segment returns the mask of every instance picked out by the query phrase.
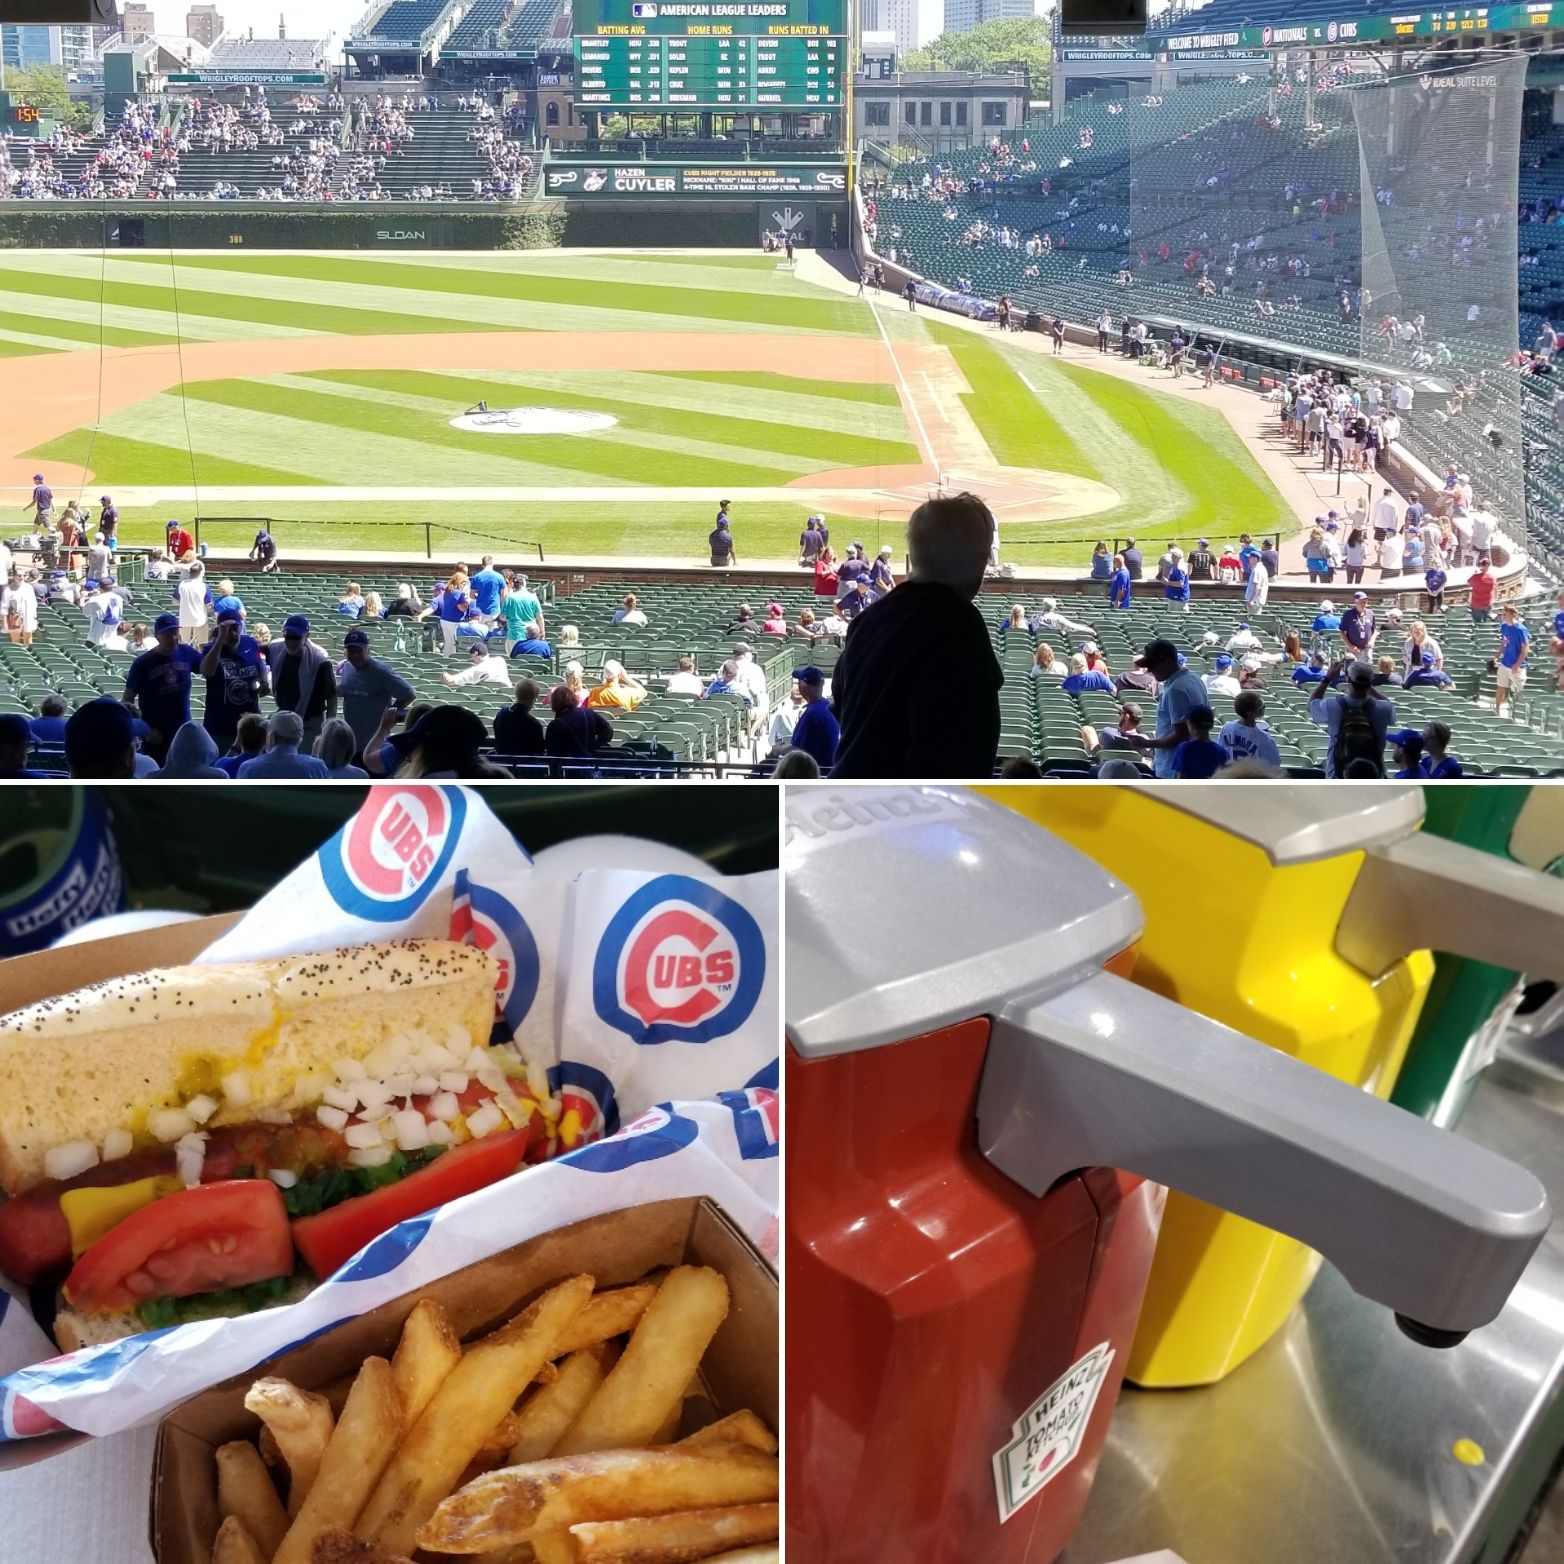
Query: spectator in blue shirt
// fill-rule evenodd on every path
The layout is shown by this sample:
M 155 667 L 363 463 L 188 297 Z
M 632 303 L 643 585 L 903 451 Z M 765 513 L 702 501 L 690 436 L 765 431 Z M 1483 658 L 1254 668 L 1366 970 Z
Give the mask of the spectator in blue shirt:
M 1444 606 L 1444 593 L 1448 578 L 1447 571 L 1434 566 L 1425 572 L 1425 588 L 1427 596 L 1427 608 L 1431 611 L 1442 610 Z
M 217 595 L 213 598 L 212 607 L 216 621 L 220 622 L 224 613 L 237 613 L 242 624 L 247 616 L 244 603 L 236 594 L 234 582 L 230 579 L 223 579 L 217 583 Z
M 0 713 L 0 780 L 42 780 L 46 773 L 28 768 L 27 763 L 33 742 L 32 732 L 28 719 L 19 713 Z
M 1303 687 L 1311 687 L 1327 674 L 1327 664 L 1324 652 L 1317 650 L 1311 653 L 1308 661 L 1294 667 L 1290 675 L 1291 681 Z
M 1183 567 L 1180 557 L 1175 557 L 1164 577 L 1164 596 L 1166 601 L 1187 606 L 1191 596 L 1190 578 L 1188 573 Z
M 1464 775 L 1462 764 L 1457 758 L 1447 753 L 1452 731 L 1445 723 L 1435 720 L 1428 723 L 1423 731 L 1422 737 L 1425 752 L 1419 766 L 1421 775 L 1427 778 L 1440 780 L 1458 778 Z
M 313 756 L 301 754 L 299 747 L 304 734 L 304 723 L 296 712 L 284 710 L 273 715 L 268 725 L 267 748 L 260 757 L 245 762 L 237 769 L 238 780 L 326 780 L 330 777 L 325 763 Z
M 790 741 L 791 748 L 807 752 L 823 772 L 828 771 L 834 763 L 840 736 L 840 727 L 824 694 L 825 675 L 818 667 L 808 665 L 797 670 L 794 676 L 806 704 L 795 725 Z
M 1132 587 L 1131 576 L 1126 566 L 1122 555 L 1114 555 L 1113 560 L 1113 572 L 1109 579 L 1108 592 L 1108 603 L 1111 609 L 1128 609 L 1132 599 Z
M 1064 693 L 1074 695 L 1090 692 L 1098 692 L 1111 695 L 1116 693 L 1114 682 L 1101 668 L 1089 668 L 1085 654 L 1077 653 L 1070 657 L 1070 671 L 1059 686 Z
M 503 575 L 494 569 L 493 555 L 484 555 L 481 569 L 471 579 L 471 588 L 478 617 L 491 628 L 500 616 L 502 599 L 508 585 Z
M 40 716 L 31 719 L 29 725 L 33 743 L 41 746 L 56 747 L 63 746 L 65 739 L 66 719 L 69 708 L 64 698 L 58 695 L 47 695 L 40 702 Z
M 869 579 L 866 575 L 858 577 L 839 599 L 836 606 L 838 614 L 845 620 L 850 622 L 871 605 L 874 600 Z
M 174 735 L 191 720 L 190 699 L 192 676 L 201 666 L 202 654 L 193 647 L 181 644 L 179 616 L 173 613 L 163 613 L 154 622 L 155 647 L 134 659 L 127 673 L 123 700 L 136 709 L 151 730 L 143 743 L 143 751 L 161 766 Z
M 1094 548 L 1090 562 L 1090 579 L 1108 581 L 1113 568 L 1106 542 L 1100 541 Z
M 441 649 L 446 656 L 454 653 L 458 630 L 474 612 L 474 604 L 467 575 L 458 570 L 448 580 L 435 605 L 442 636 Z
M 1336 611 L 1333 603 L 1327 598 L 1321 602 L 1319 610 L 1314 619 L 1311 628 L 1316 632 L 1332 632 L 1339 631 L 1341 626 L 1341 617 Z
M 363 614 L 365 599 L 358 582 L 349 582 L 344 592 L 339 598 L 337 604 L 337 613 L 356 620 Z
M 1422 651 L 1419 662 L 1406 673 L 1403 683 L 1406 688 L 1422 686 L 1453 689 L 1455 680 L 1438 666 L 1437 655 L 1431 646 Z
M 1388 740 L 1392 747 L 1392 778 L 1399 780 L 1419 779 L 1424 775 L 1419 764 L 1423 757 L 1424 737 L 1418 729 L 1405 728 L 1388 734 Z
M 1496 712 L 1502 716 L 1512 695 L 1523 689 L 1527 678 L 1530 636 L 1514 604 L 1507 604 L 1503 607 L 1500 628 L 1501 647 L 1495 666 L 1497 679 Z
M 1268 726 L 1264 721 L 1265 703 L 1258 690 L 1245 689 L 1233 701 L 1235 719 L 1225 724 L 1218 735 L 1218 741 L 1226 753 L 1229 763 L 1240 760 L 1259 763 L 1280 772 L 1281 766 L 1280 750 Z
M 1229 761 L 1226 748 L 1210 739 L 1216 715 L 1209 707 L 1201 706 L 1187 711 L 1185 720 L 1193 736 L 1178 745 L 1173 752 L 1173 773 L 1177 779 L 1198 780 L 1210 778 Z
M 1240 535 L 1240 546 L 1238 555 L 1244 578 L 1247 581 L 1253 570 L 1255 563 L 1261 558 L 1261 550 L 1254 544 L 1250 535 L 1245 533 Z

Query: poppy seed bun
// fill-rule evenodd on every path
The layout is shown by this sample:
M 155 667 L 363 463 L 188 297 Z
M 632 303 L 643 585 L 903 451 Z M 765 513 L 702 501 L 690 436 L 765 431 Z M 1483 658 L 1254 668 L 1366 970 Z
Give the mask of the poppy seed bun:
M 251 1103 L 220 1112 L 207 1127 L 251 1119 L 259 1108 L 284 1106 L 304 1073 L 324 1073 L 345 1057 L 361 1060 L 379 1046 L 416 1032 L 448 1045 L 460 1030 L 464 1048 L 489 1042 L 498 966 L 478 948 L 440 940 L 408 940 L 256 962 L 178 967 L 120 977 L 0 1017 L 0 1188 L 13 1195 L 44 1180 L 44 1153 L 70 1142 L 88 1139 L 101 1147 L 109 1131 L 141 1128 L 149 1111 L 180 1106 L 199 1091 L 221 1096 L 218 1079 L 235 1071 L 245 1075 Z

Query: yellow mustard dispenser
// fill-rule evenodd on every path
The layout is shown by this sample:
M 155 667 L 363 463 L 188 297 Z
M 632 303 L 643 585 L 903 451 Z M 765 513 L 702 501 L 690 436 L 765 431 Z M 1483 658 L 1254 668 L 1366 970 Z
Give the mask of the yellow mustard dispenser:
M 1418 834 L 1423 796 L 1415 787 L 1247 788 L 1212 786 L 991 787 L 983 790 L 1085 851 L 1136 891 L 1147 916 L 1134 981 L 1385 1099 L 1393 1088 L 1435 971 L 1429 938 L 1437 920 L 1456 925 L 1457 943 L 1470 941 L 1472 914 L 1494 916 L 1493 899 L 1515 898 L 1514 865 Z M 1303 1244 L 1173 1192 L 1169 1200 L 1127 1373 L 1145 1387 L 1193 1386 L 1220 1380 L 1266 1343 L 1304 1295 L 1320 1262 Z M 1462 888 L 1481 871 L 1491 892 L 1452 917 L 1452 882 Z M 1564 925 L 1564 897 L 1542 894 L 1554 940 Z M 1508 923 L 1529 903 L 1524 895 L 1509 905 Z

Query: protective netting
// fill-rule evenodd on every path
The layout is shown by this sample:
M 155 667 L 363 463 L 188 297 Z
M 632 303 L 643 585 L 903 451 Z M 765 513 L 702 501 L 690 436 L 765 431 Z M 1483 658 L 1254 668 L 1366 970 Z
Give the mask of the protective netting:
M 1450 466 L 1469 476 L 1478 505 L 1496 514 L 1506 534 L 1524 547 L 1525 519 L 1522 425 L 1524 387 L 1512 364 L 1519 340 L 1516 206 L 1525 55 L 1467 56 L 1437 70 L 1382 79 L 1346 93 L 1358 144 L 1361 224 L 1360 354 L 1403 421 L 1402 440 L 1442 476 Z

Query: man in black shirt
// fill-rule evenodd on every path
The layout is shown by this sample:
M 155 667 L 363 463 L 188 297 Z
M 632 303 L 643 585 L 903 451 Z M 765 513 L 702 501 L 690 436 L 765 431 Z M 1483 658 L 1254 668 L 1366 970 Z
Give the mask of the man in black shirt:
M 1130 538 L 1126 542 L 1124 547 L 1121 551 L 1125 567 L 1129 573 L 1131 580 L 1140 580 L 1143 576 L 1143 560 L 1142 555 L 1134 539 Z
M 1189 555 L 1188 568 L 1191 581 L 1214 581 L 1216 577 L 1217 560 L 1210 547 L 1208 538 L 1199 538 L 1196 549 Z
M 514 685 L 514 705 L 501 709 L 494 718 L 493 725 L 497 752 L 507 756 L 537 756 L 544 754 L 545 734 L 543 724 L 532 713 L 539 694 L 538 686 L 532 680 L 522 679 Z
M 982 584 L 994 529 L 992 513 L 977 495 L 965 493 L 928 500 L 913 513 L 908 525 L 909 575 L 899 587 L 854 619 L 834 671 L 832 688 L 842 734 L 832 777 L 840 779 L 988 778 L 993 773 L 1000 730 L 998 693 L 1003 681 L 983 618 L 973 601 Z

